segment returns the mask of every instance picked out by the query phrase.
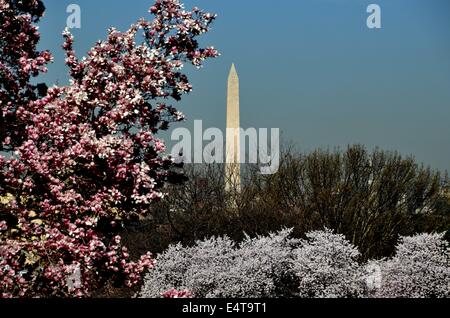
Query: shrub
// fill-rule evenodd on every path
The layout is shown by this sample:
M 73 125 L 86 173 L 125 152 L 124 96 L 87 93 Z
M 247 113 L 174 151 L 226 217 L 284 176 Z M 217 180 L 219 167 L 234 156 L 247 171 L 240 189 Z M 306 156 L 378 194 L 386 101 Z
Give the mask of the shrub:
M 213 238 L 198 242 L 190 247 L 184 247 L 180 244 L 170 246 L 168 250 L 158 256 L 155 267 L 146 275 L 143 286 L 138 296 L 148 298 L 161 297 L 234 298 L 245 297 L 249 298 L 256 297 L 348 298 L 367 297 L 448 297 L 450 288 L 449 268 L 446 264 L 448 257 L 443 251 L 444 242 L 443 235 L 427 234 L 403 238 L 397 248 L 397 256 L 387 260 L 374 260 L 362 264 L 358 263 L 359 251 L 343 236 L 327 229 L 308 233 L 305 240 L 291 239 L 292 230 L 284 230 L 268 236 L 248 237 L 242 242 L 237 244 L 227 237 Z
M 188 289 L 192 291 L 195 296 L 203 298 L 227 297 L 228 296 L 224 290 L 230 278 L 235 260 L 235 243 L 227 237 L 221 238 L 214 238 L 204 241 L 200 241 L 193 247 L 188 250 L 192 262 L 185 274 L 185 283 Z
M 226 271 L 231 261 L 234 243 L 226 237 L 222 238 L 213 238 L 203 241 L 198 241 L 193 247 L 183 247 L 181 244 L 169 246 L 168 250 L 158 256 L 156 260 L 156 266 L 145 278 L 143 287 L 140 294 L 143 297 L 155 298 L 160 297 L 168 290 L 190 290 L 197 297 L 205 297 L 210 290 L 214 289 L 214 285 L 220 278 L 215 275 Z
M 214 298 L 219 297 L 275 297 L 285 295 L 290 286 L 281 286 L 287 282 L 291 282 L 292 251 L 297 241 L 289 238 L 292 230 L 284 230 L 266 237 L 247 238 L 240 244 L 236 244 L 227 237 L 213 238 L 197 242 L 193 247 L 183 247 L 179 244 L 172 246 L 165 252 L 158 256 L 155 268 L 148 273 L 144 281 L 144 286 L 140 293 L 140 297 L 160 297 L 165 291 L 173 289 L 178 290 L 189 290 L 196 297 Z
M 295 256 L 294 261 L 294 271 L 300 281 L 299 286 L 299 296 L 307 298 L 334 298 L 359 297 L 363 295 L 365 283 L 363 274 L 357 261 L 360 254 L 356 247 L 346 240 L 343 235 L 334 234 L 331 230 L 326 229 L 325 231 L 315 231 L 307 234 L 307 240 L 302 241 L 300 247 L 294 252 Z
M 212 295 L 215 297 L 246 297 L 253 298 L 270 297 L 291 296 L 294 287 L 295 277 L 292 273 L 292 252 L 298 242 L 290 237 L 293 230 L 283 230 L 277 233 L 273 233 L 266 236 L 259 236 L 252 239 L 248 236 L 237 246 L 233 254 L 233 263 L 228 267 L 228 271 L 223 279 L 223 283 L 218 285 Z
M 396 255 L 392 258 L 380 263 L 382 276 L 381 287 L 376 294 L 376 297 L 401 298 L 425 298 L 446 297 L 450 297 L 450 275 L 449 256 L 446 242 L 443 238 L 444 234 L 423 234 L 410 237 L 402 237 L 396 249 Z

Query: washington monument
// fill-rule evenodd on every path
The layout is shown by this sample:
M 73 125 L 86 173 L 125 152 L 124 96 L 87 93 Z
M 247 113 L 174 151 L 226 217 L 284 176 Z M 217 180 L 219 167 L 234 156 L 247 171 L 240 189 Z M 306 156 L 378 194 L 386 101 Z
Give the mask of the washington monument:
M 226 156 L 225 175 L 226 179 L 225 187 L 227 191 L 236 191 L 240 192 L 241 188 L 241 168 L 240 164 L 241 160 L 240 145 L 240 112 L 239 89 L 239 78 L 234 64 L 232 64 L 228 79 L 227 106 L 227 125 L 226 148 Z

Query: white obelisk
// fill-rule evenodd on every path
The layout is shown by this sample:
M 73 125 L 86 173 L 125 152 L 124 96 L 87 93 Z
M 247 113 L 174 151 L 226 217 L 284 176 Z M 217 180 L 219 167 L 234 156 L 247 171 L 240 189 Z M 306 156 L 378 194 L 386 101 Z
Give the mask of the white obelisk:
M 225 187 L 227 191 L 236 191 L 240 192 L 241 188 L 241 169 L 240 164 L 241 160 L 240 147 L 240 113 L 239 90 L 239 80 L 234 63 L 232 65 L 228 79 L 227 106 L 227 125 L 226 148 L 226 157 L 225 172 L 226 182 Z

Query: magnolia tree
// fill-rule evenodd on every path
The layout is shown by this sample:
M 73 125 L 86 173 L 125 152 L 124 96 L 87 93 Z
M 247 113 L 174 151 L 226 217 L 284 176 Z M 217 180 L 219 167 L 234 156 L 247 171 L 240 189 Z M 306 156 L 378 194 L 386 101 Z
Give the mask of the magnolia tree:
M 32 101 L 38 99 L 35 92 L 36 87 L 30 84 L 30 79 L 47 70 L 46 66 L 53 58 L 48 51 L 38 51 L 36 47 L 40 37 L 37 26 L 33 24 L 39 21 L 44 12 L 44 7 L 41 1 L 34 0 L 26 1 L 0 0 L 0 123 L 0 150 L 12 150 L 14 145 L 20 144 L 25 138 L 25 123 L 18 120 L 17 113 L 18 107 L 26 107 Z
M 63 87 L 51 87 L 43 98 L 37 98 L 29 79 L 45 69 L 45 64 L 51 61 L 50 53 L 35 51 L 39 36 L 34 24 L 43 13 L 41 1 L 0 0 L 0 42 L 2 53 L 0 60 L 0 99 L 2 127 L 0 146 L 13 151 L 8 156 L 0 155 L 0 292 L 3 297 L 26 296 L 86 296 L 107 280 L 132 285 L 138 282 L 144 270 L 152 266 L 153 262 L 148 254 L 133 263 L 116 233 L 124 220 L 145 216 L 151 204 L 164 196 L 162 185 L 171 177 L 169 172 L 174 163 L 170 157 L 165 156 L 164 142 L 155 136 L 161 130 L 166 130 L 171 122 L 182 121 L 183 115 L 167 103 L 170 99 L 177 101 L 192 88 L 186 75 L 180 72 L 185 62 L 200 67 L 205 59 L 215 57 L 219 54 L 214 48 L 200 48 L 196 38 L 207 31 L 216 16 L 196 9 L 185 11 L 178 0 L 159 0 L 149 9 L 155 18 L 151 21 L 141 19 L 124 33 L 110 28 L 108 39 L 97 43 L 83 59 L 77 59 L 73 49 L 74 38 L 68 31 L 64 31 L 66 59 L 70 72 L 70 85 Z M 66 278 L 78 273 L 81 281 L 75 283 Z

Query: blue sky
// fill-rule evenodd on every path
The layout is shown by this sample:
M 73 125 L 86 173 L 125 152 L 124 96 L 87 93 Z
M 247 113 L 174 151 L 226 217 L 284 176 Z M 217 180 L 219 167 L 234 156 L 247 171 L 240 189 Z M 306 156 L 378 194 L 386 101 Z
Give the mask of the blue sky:
M 414 155 L 418 161 L 437 169 L 450 170 L 450 1 L 446 0 L 246 0 L 209 1 L 205 0 L 186 0 L 186 8 L 197 6 L 219 15 L 210 33 L 202 38 L 203 44 L 214 45 L 223 54 L 219 59 L 208 62 L 203 70 L 187 69 L 195 90 L 177 106 L 188 116 L 187 128 L 197 119 L 202 119 L 206 127 L 224 128 L 226 109 L 226 81 L 231 62 L 236 64 L 241 83 L 241 118 L 243 127 L 280 128 L 285 142 L 294 142 L 302 152 L 320 148 L 344 147 L 349 144 L 360 143 L 370 148 L 377 147 Z M 66 7 L 72 3 L 80 5 L 82 12 L 82 28 L 74 31 L 77 53 L 81 57 L 95 41 L 105 38 L 107 28 L 113 25 L 123 31 L 139 17 L 145 16 L 153 0 L 70 0 L 43 0 L 47 8 L 46 16 L 40 24 L 42 35 L 41 48 L 51 49 L 57 59 L 43 79 L 50 83 L 65 83 L 67 76 L 60 47 L 67 16 Z M 382 30 L 369 30 L 366 25 L 366 7 L 373 2 L 381 6 L 382 12 Z

